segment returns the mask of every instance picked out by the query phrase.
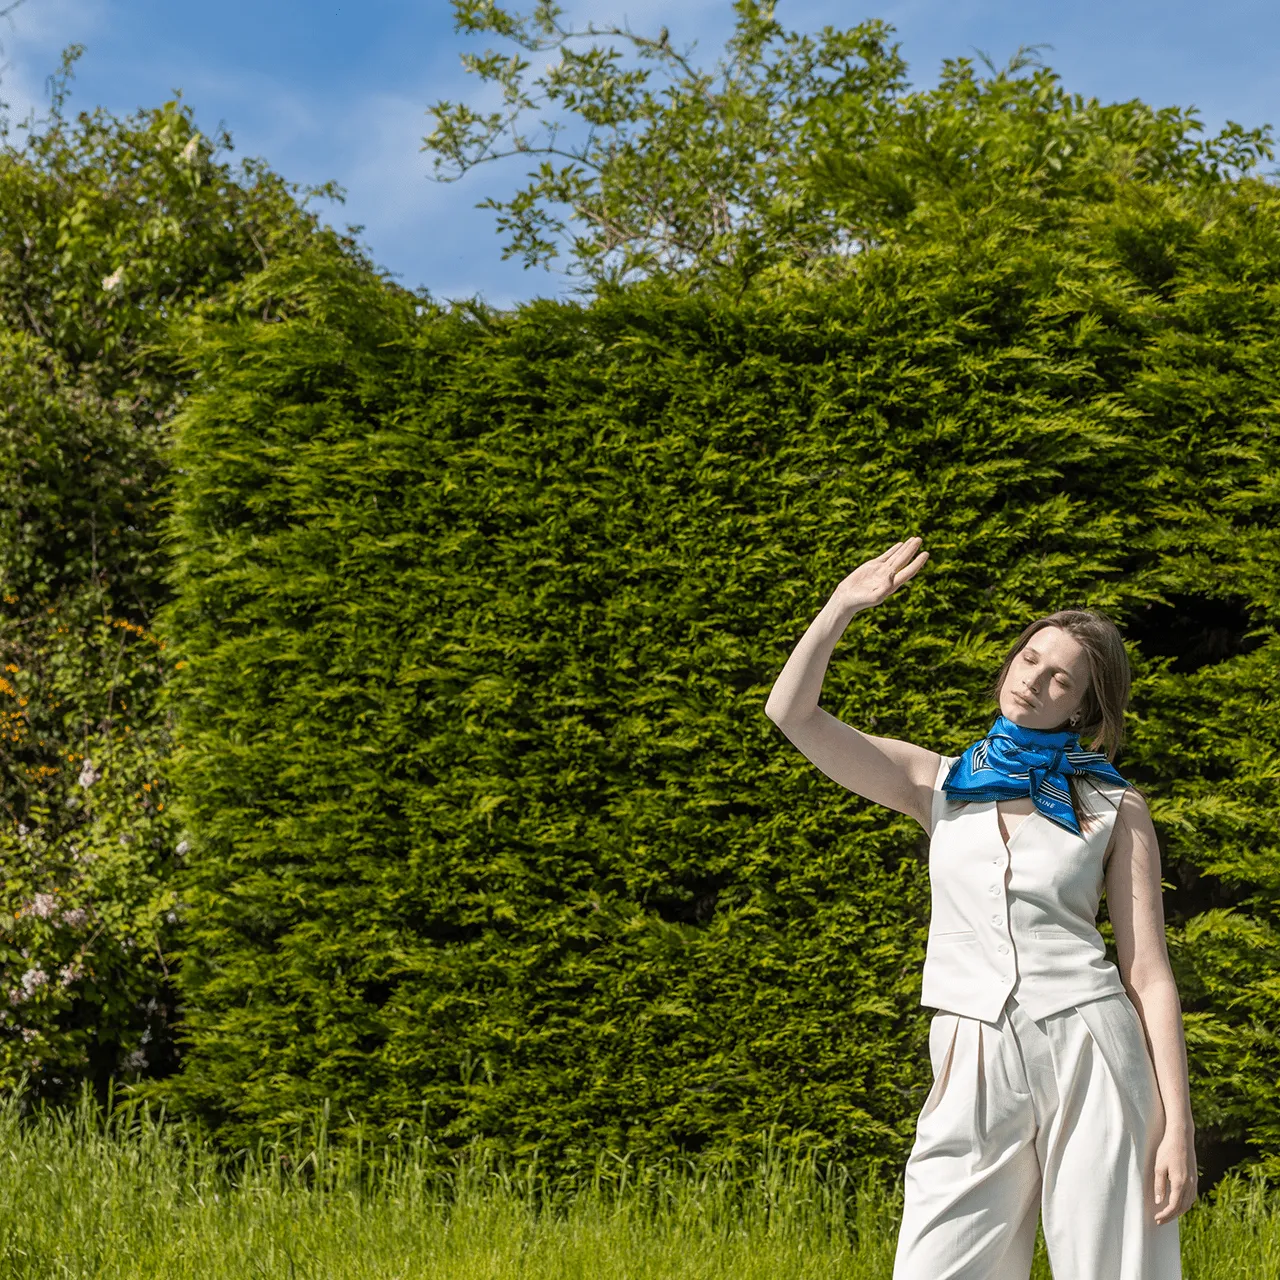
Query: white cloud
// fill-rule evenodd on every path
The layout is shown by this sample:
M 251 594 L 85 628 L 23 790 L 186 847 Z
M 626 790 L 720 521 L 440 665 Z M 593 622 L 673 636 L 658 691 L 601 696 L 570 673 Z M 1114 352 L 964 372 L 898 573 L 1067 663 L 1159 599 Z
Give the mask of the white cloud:
M 58 67 L 62 50 L 73 43 L 85 42 L 104 27 L 107 15 L 106 0 L 26 0 L 10 10 L 0 24 L 0 99 L 7 103 L 9 119 L 17 121 L 32 113 L 41 114 L 48 105 L 47 79 Z

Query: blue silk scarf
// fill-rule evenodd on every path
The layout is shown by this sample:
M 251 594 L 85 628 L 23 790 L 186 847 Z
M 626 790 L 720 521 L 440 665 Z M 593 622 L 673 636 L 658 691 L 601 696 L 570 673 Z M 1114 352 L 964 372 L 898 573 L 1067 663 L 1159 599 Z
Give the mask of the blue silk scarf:
M 1029 795 L 1039 812 L 1079 836 L 1079 822 L 1072 803 L 1069 781 L 1071 775 L 1087 775 L 1116 785 L 1129 786 L 1103 753 L 1081 749 L 1077 733 L 1033 730 L 1018 725 L 1002 715 L 997 718 L 987 736 L 970 746 L 951 768 L 943 785 L 946 794 L 954 799 L 984 801 L 1011 799 Z

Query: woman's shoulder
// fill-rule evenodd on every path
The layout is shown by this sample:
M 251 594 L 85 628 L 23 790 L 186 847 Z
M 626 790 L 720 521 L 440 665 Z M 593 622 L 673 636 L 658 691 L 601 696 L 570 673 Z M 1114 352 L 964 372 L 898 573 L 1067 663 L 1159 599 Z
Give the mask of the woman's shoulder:
M 1121 786 L 1110 784 L 1100 787 L 1095 786 L 1094 793 L 1102 799 L 1102 816 L 1111 818 L 1105 861 L 1109 863 L 1118 843 L 1129 844 L 1136 832 L 1154 831 L 1147 803 L 1141 792 L 1131 785 Z M 1099 807 L 1091 805 L 1094 813 L 1099 813 Z
M 1130 825 L 1138 823 L 1149 827 L 1152 821 L 1149 806 L 1145 797 L 1134 785 L 1127 785 L 1120 793 L 1118 801 L 1118 819 Z

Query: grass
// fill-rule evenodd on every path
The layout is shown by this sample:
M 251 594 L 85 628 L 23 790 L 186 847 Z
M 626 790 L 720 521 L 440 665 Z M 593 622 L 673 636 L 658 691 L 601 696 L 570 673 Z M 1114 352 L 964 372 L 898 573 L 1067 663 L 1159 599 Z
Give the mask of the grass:
M 226 1160 L 180 1126 L 132 1109 L 107 1120 L 92 1104 L 24 1119 L 14 1098 L 0 1104 L 0 1277 L 154 1277 L 173 1280 L 259 1277 L 390 1280 L 562 1280 L 890 1280 L 899 1203 L 884 1187 L 797 1159 L 767 1157 L 747 1173 L 671 1166 L 637 1170 L 619 1160 L 551 1202 L 536 1174 L 515 1175 L 479 1161 L 455 1161 L 444 1170 L 429 1145 L 408 1143 L 375 1159 L 329 1148 L 321 1129 L 315 1142 L 263 1148 Z M 1186 1280 L 1280 1280 L 1280 1198 L 1257 1184 L 1230 1178 L 1182 1220 Z M 1049 1270 L 1041 1253 L 1032 1276 L 1048 1280 Z

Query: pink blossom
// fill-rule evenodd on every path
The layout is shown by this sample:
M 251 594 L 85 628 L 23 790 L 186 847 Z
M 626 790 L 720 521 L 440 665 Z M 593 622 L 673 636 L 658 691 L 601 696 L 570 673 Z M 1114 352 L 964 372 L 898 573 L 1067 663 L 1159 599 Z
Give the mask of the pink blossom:
M 87 788 L 100 779 L 101 773 L 94 768 L 91 759 L 86 758 L 83 763 L 78 779 L 78 784 L 83 788 Z
M 20 980 L 24 992 L 28 997 L 37 989 L 48 982 L 48 974 L 41 968 L 35 967 L 25 971 Z
M 62 923 L 73 929 L 81 929 L 87 921 L 87 911 L 81 907 L 76 907 L 62 912 Z
M 31 913 L 42 919 L 46 919 L 53 915 L 57 905 L 56 895 L 49 893 L 36 893 L 33 897 L 31 907 Z

